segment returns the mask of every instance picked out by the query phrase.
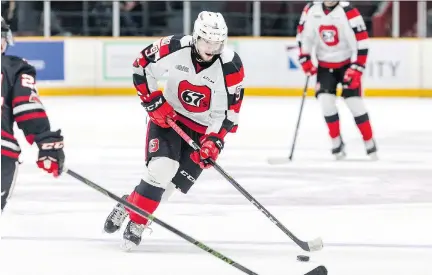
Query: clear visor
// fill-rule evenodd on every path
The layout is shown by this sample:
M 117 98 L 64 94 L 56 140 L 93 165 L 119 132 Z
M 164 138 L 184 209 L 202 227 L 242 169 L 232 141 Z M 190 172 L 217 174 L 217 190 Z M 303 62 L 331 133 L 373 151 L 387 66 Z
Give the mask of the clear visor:
M 198 52 L 202 55 L 207 55 L 209 56 L 214 55 L 221 54 L 224 46 L 224 42 L 216 42 L 210 41 L 200 37 L 200 38 L 197 39 L 197 45 L 196 45 Z

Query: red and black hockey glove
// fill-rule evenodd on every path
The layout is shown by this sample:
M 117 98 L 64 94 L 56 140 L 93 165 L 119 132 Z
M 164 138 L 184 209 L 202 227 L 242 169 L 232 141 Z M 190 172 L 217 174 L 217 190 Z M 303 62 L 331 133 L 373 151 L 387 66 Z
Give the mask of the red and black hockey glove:
M 61 173 L 63 168 L 65 157 L 63 150 L 64 145 L 63 142 L 63 137 L 61 134 L 61 130 L 57 130 L 59 131 L 53 132 L 49 131 L 35 136 L 35 141 L 39 149 L 38 159 L 37 163 L 38 167 L 44 170 L 49 173 L 52 173 L 54 177 L 58 177 Z
M 352 64 L 346 71 L 344 75 L 343 84 L 343 88 L 352 89 L 357 89 L 361 87 L 361 79 L 363 72 L 364 68 L 363 67 L 356 64 Z
M 148 113 L 149 116 L 153 123 L 163 128 L 170 128 L 166 121 L 168 116 L 175 121 L 176 119 L 176 114 L 173 108 L 166 100 L 163 95 L 162 91 L 154 91 L 150 95 L 146 96 L 141 96 L 142 101 L 143 99 L 142 105 Z
M 306 75 L 311 76 L 315 75 L 317 73 L 317 69 L 313 64 L 310 55 L 300 55 L 299 57 L 299 61 L 302 67 L 302 68 Z
M 215 133 L 210 133 L 209 135 L 205 135 L 200 138 L 201 148 L 199 151 L 194 151 L 190 156 L 193 161 L 199 165 L 202 169 L 206 169 L 212 166 L 207 159 L 211 158 L 215 162 L 218 157 L 224 146 L 224 142 L 222 137 Z

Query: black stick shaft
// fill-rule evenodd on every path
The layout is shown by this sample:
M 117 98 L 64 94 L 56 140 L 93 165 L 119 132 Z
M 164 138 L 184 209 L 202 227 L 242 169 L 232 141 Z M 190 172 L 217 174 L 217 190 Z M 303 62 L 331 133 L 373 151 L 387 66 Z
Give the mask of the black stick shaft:
M 293 140 L 290 154 L 289 159 L 292 160 L 296 144 L 296 140 L 298 135 L 299 128 L 303 110 L 304 104 L 307 94 L 307 90 L 310 76 L 307 76 L 306 81 L 306 83 L 303 92 L 301 104 L 297 122 L 296 126 Z
M 300 247 L 305 251 L 309 251 L 311 250 L 308 243 L 300 240 L 291 232 L 275 217 L 262 205 L 256 200 L 235 180 L 227 173 L 213 160 L 209 159 L 210 162 L 217 171 L 229 182 L 243 195 L 254 205 L 272 222 L 287 235 Z M 167 122 L 194 150 L 200 150 L 199 145 L 188 135 L 172 120 L 168 118 Z
M 152 221 L 191 243 L 203 250 L 211 254 L 219 259 L 240 270 L 247 274 L 254 275 L 258 275 L 258 274 L 213 249 L 201 242 L 186 234 L 157 218 L 153 215 L 148 213 L 140 208 L 117 196 L 113 193 L 100 186 L 84 177 L 71 170 L 66 169 L 66 173 L 78 180 L 121 204 L 127 208 L 131 209 L 135 212 L 151 221 Z
M 298 238 L 290 231 L 270 212 L 250 194 L 234 179 L 221 168 L 217 163 L 212 160 L 210 160 L 217 171 L 227 180 L 250 202 L 255 206 L 272 222 L 287 235 L 298 245 L 304 250 L 309 251 L 310 249 L 308 244 Z

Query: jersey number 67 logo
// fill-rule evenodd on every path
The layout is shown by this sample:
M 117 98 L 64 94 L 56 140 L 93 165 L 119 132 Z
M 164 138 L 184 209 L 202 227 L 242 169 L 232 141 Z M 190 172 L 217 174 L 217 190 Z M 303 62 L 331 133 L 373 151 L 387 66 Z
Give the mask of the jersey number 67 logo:
M 194 91 L 186 90 L 187 91 L 183 91 L 181 95 L 182 100 L 187 104 L 195 107 L 199 107 L 201 102 L 205 97 L 204 95 Z
M 179 83 L 178 90 L 178 98 L 182 105 L 184 109 L 190 112 L 200 113 L 209 110 L 210 106 L 211 96 L 211 89 L 206 86 L 200 86 L 194 85 L 187 81 L 188 80 L 184 80 Z

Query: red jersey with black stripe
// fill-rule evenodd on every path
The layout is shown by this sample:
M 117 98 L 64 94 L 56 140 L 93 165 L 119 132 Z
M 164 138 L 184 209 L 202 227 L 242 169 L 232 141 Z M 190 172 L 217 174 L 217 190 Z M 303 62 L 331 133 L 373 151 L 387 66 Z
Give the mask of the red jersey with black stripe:
M 366 63 L 368 51 L 368 34 L 366 26 L 362 17 L 358 10 L 347 3 L 342 1 L 332 8 L 326 8 L 322 2 L 312 2 L 306 5 L 303 11 L 297 30 L 297 40 L 302 55 L 311 54 L 315 50 L 320 67 L 333 68 L 337 68 L 352 63 L 364 68 Z
M 211 62 L 206 63 L 197 61 L 194 55 L 192 37 L 188 35 L 173 35 L 158 40 L 143 50 L 133 64 L 133 81 L 139 96 L 143 96 L 159 89 L 158 81 L 165 81 L 164 96 L 179 116 L 179 121 L 198 133 L 217 133 L 224 136 L 229 132 L 235 132 L 238 124 L 238 119 L 244 92 L 243 85 L 244 71 L 241 59 L 237 53 L 226 47 L 222 53 L 214 58 Z
M 18 127 L 23 131 L 28 142 L 32 144 L 36 135 L 50 130 L 50 124 L 47 115 L 38 95 L 35 87 L 36 81 L 36 73 L 34 67 L 21 58 L 14 56 L 1 55 L 1 92 L 2 96 L 1 119 L 1 152 L 2 156 L 6 156 L 12 158 L 17 159 L 21 150 L 17 141 L 14 136 L 14 132 L 13 127 L 15 121 Z

